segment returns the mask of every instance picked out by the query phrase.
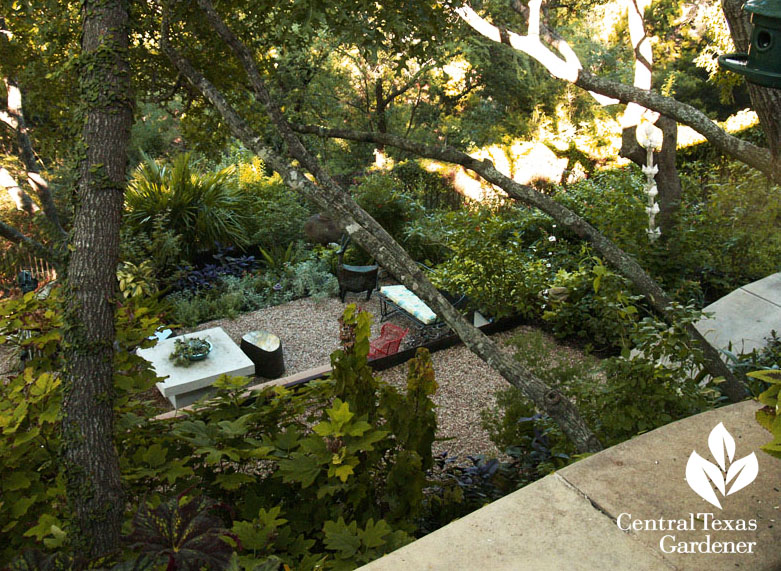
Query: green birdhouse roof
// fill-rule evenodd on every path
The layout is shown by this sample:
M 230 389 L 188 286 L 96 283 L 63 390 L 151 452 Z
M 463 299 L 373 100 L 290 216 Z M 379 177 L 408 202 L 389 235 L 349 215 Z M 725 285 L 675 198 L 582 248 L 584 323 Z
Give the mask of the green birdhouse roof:
M 781 0 L 749 0 L 744 4 L 744 9 L 748 12 L 764 16 L 781 20 Z

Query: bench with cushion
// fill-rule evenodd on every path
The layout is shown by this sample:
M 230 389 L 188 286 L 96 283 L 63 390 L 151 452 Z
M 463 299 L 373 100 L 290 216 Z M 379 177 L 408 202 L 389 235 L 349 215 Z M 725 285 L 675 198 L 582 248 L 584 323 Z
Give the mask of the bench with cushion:
M 382 286 L 378 294 L 381 304 L 381 321 L 385 321 L 392 315 L 398 312 L 411 319 L 420 329 L 424 335 L 432 334 L 436 336 L 436 330 L 443 328 L 445 324 L 430 307 L 425 304 L 419 297 L 403 285 Z M 455 297 L 444 291 L 440 291 L 454 307 L 459 308 L 466 304 L 466 296 Z

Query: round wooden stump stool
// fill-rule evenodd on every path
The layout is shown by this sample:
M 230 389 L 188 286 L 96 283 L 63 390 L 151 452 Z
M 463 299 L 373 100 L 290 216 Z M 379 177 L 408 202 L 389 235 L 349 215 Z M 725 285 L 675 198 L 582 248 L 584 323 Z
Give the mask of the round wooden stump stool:
M 270 379 L 274 379 L 283 375 L 285 370 L 281 340 L 277 336 L 262 330 L 248 332 L 242 337 L 240 347 L 255 364 L 255 375 Z

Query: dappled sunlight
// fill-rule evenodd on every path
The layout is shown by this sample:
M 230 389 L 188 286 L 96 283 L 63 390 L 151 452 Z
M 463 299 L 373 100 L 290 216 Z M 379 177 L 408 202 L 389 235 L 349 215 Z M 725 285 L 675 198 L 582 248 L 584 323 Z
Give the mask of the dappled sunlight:
M 731 116 L 725 122 L 717 123 L 730 133 L 738 133 L 744 130 L 759 124 L 759 120 L 755 111 L 748 109 L 744 109 Z M 678 147 L 682 148 L 704 143 L 707 139 L 690 127 L 678 124 Z

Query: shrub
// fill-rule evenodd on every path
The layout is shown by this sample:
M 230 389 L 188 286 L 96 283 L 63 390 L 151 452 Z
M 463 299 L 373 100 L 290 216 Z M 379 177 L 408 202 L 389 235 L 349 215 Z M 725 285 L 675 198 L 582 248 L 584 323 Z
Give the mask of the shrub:
M 121 263 L 126 263 L 138 267 L 145 265 L 150 267 L 150 274 L 153 278 L 150 289 L 155 290 L 163 290 L 172 286 L 180 277 L 183 255 L 182 244 L 184 237 L 178 234 L 170 227 L 167 214 L 162 213 L 154 216 L 149 227 L 144 231 L 133 230 L 129 225 L 123 225 L 120 237 L 120 257 Z
M 238 314 L 284 303 L 303 297 L 311 297 L 317 300 L 336 295 L 338 291 L 338 282 L 332 274 L 327 256 L 320 257 L 311 252 L 297 251 L 296 256 L 289 258 L 302 260 L 294 263 L 288 262 L 273 264 L 270 268 L 250 273 L 244 272 L 243 258 L 235 259 L 231 266 L 237 270 L 231 273 L 218 266 L 205 268 L 188 276 L 194 287 L 183 289 L 168 296 L 167 300 L 172 304 L 174 319 L 179 323 L 189 326 L 225 317 L 233 318 Z M 237 274 L 240 269 L 243 275 Z
M 279 175 L 275 175 L 260 182 L 242 185 L 242 189 L 247 195 L 251 204 L 251 213 L 252 243 L 266 249 L 270 248 L 276 245 L 286 245 L 304 239 L 303 228 L 313 209 L 306 204 L 302 200 L 295 192 L 284 185 Z
M 236 538 L 231 544 L 239 553 L 235 563 L 248 570 L 275 556 L 292 568 L 312 568 L 317 563 L 327 568 L 353 568 L 407 542 L 421 509 L 426 470 L 432 466 L 431 449 L 435 428 L 434 406 L 430 398 L 436 388 L 429 355 L 422 350 L 411 364 L 405 393 L 381 382 L 372 372 L 367 361 L 370 317 L 349 305 L 342 320 L 342 349 L 332 355 L 333 372 L 329 380 L 307 386 L 296 394 L 280 387 L 250 399 L 240 396 L 245 379 L 221 379 L 215 405 L 195 411 L 188 419 L 173 424 L 146 422 L 125 440 L 123 449 L 134 491 L 145 490 L 152 505 L 164 501 L 165 488 L 174 483 L 179 490 L 195 484 L 199 491 L 236 509 L 229 528 Z M 154 458 L 158 468 L 152 472 L 136 459 Z M 170 485 L 158 488 L 167 477 Z
M 544 301 L 540 295 L 560 268 L 570 268 L 573 264 L 572 246 L 565 240 L 557 237 L 555 225 L 550 219 L 526 208 L 514 206 L 502 209 L 478 207 L 473 210 L 449 213 L 440 217 L 441 231 L 440 240 L 450 248 L 447 260 L 436 268 L 433 277 L 438 286 L 451 292 L 464 293 L 482 310 L 495 317 L 519 314 L 529 318 L 540 318 Z
M 119 347 L 117 354 L 117 442 L 124 486 L 130 504 L 141 505 L 131 521 L 128 513 L 125 559 L 114 569 L 143 568 L 162 563 L 171 566 L 225 566 L 230 558 L 236 568 L 278 567 L 281 562 L 292 568 L 353 568 L 409 541 L 422 508 L 427 470 L 432 467 L 431 445 L 437 425 L 431 396 L 437 388 L 429 356 L 423 349 L 410 364 L 406 391 L 401 392 L 377 378 L 367 363 L 371 317 L 349 305 L 341 322 L 343 348 L 332 355 L 332 377 L 294 392 L 280 387 L 249 397 L 241 395 L 247 380 L 224 377 L 215 383 L 219 391 L 213 406 L 197 409 L 186 419 L 171 421 L 148 420 L 148 412 L 134 397 L 153 386 L 155 378 L 148 364 L 134 353 L 159 323 L 141 306 L 126 305 L 118 312 Z M 17 561 L 19 567 L 50 563 L 73 566 L 77 558 L 69 549 L 70 524 L 64 496 L 56 421 L 59 413 L 60 392 L 55 371 L 60 325 L 54 307 L 57 295 L 42 303 L 31 294 L 21 300 L 4 304 L 0 327 L 4 336 L 18 326 L 41 328 L 41 334 L 30 339 L 42 351 L 10 385 L 0 385 L 4 440 L 0 441 L 4 491 L 13 490 L 0 506 L 6 537 L 0 553 L 3 563 L 37 541 L 56 553 L 24 552 Z M 80 566 L 98 565 L 81 561 Z
M 481 411 L 482 424 L 497 448 L 510 455 L 520 481 L 527 484 L 571 462 L 574 457 L 574 447 L 568 442 L 558 426 L 548 417 L 537 412 L 532 404 L 525 399 L 520 390 L 514 387 L 509 387 L 497 393 L 497 407 Z M 600 370 L 598 362 L 592 357 L 574 361 L 563 361 L 553 357 L 555 343 L 549 340 L 538 330 L 514 336 L 508 343 L 515 348 L 514 357 L 548 385 L 569 394 L 574 386 L 590 386 L 600 381 Z
M 404 228 L 407 223 L 417 216 L 418 207 L 412 198 L 401 191 L 399 182 L 391 175 L 374 173 L 363 178 L 354 190 L 356 202 L 363 208 L 399 243 L 404 243 Z
M 698 228 L 697 245 L 701 258 L 702 270 L 711 287 L 717 288 L 720 296 L 740 286 L 781 270 L 781 236 L 777 230 L 781 225 L 781 187 L 772 184 L 760 174 L 747 168 L 737 167 L 731 170 L 730 179 L 713 180 L 706 187 L 708 194 L 706 203 L 701 205 L 702 215 L 695 220 Z
M 189 258 L 199 252 L 216 249 L 218 244 L 245 247 L 249 242 L 247 228 L 249 222 L 247 214 L 247 202 L 236 186 L 230 180 L 233 171 L 230 167 L 217 172 L 200 174 L 194 171 L 192 157 L 188 152 L 176 157 L 171 165 L 161 164 L 147 157 L 137 168 L 126 192 L 126 219 L 135 231 L 152 232 L 154 218 L 162 214 L 166 215 L 168 223 L 175 234 L 182 237 L 182 247 Z
M 713 161 L 702 163 L 688 161 L 680 171 L 683 187 L 682 203 L 673 227 L 656 242 L 650 244 L 645 235 L 647 221 L 641 176 L 636 166 L 598 173 L 591 178 L 572 185 L 556 194 L 555 198 L 582 216 L 625 251 L 638 259 L 639 263 L 683 304 L 697 298 L 700 302 L 715 300 L 738 287 L 781 270 L 781 237 L 775 230 L 781 223 L 781 201 L 778 186 L 770 183 L 760 174 L 742 165 L 722 162 L 722 169 L 714 169 Z
M 227 277 L 240 277 L 252 271 L 256 265 L 255 256 L 231 256 L 232 248 L 227 248 L 219 251 L 211 256 L 214 263 L 207 263 L 197 269 L 189 267 L 179 269 L 182 276 L 177 283 L 177 289 L 182 290 L 191 290 L 208 289 L 214 287 L 220 278 Z
M 437 173 L 426 171 L 416 160 L 406 160 L 393 167 L 392 174 L 399 182 L 404 193 L 420 202 L 426 210 L 460 210 L 468 200 L 449 184 L 447 180 Z
M 628 280 L 607 268 L 598 257 L 591 257 L 583 260 L 577 270 L 571 272 L 563 269 L 559 270 L 545 293 L 547 305 L 542 317 L 551 327 L 555 335 L 560 338 L 576 337 L 586 342 L 589 348 L 604 349 L 623 348 L 629 346 L 631 332 L 638 313 L 637 303 L 641 300 L 641 296 L 632 295 Z
M 598 362 L 591 360 L 579 363 L 551 362 L 549 350 L 539 333 L 515 337 L 511 342 L 516 348 L 515 357 L 529 370 L 551 386 L 560 390 L 575 402 L 584 419 L 605 446 L 610 446 L 642 433 L 711 408 L 722 399 L 717 388 L 701 386 L 695 373 L 701 369 L 701 355 L 683 329 L 683 324 L 698 320 L 702 315 L 691 307 L 675 306 L 674 311 L 679 314 L 674 327 L 648 317 L 634 324 L 630 339 L 637 350 L 632 356 L 627 348 L 623 355 Z M 573 460 L 574 448 L 550 419 L 536 411 L 516 388 L 499 392 L 495 409 L 482 412 L 483 425 L 499 448 L 511 452 L 522 474 L 534 479 Z

